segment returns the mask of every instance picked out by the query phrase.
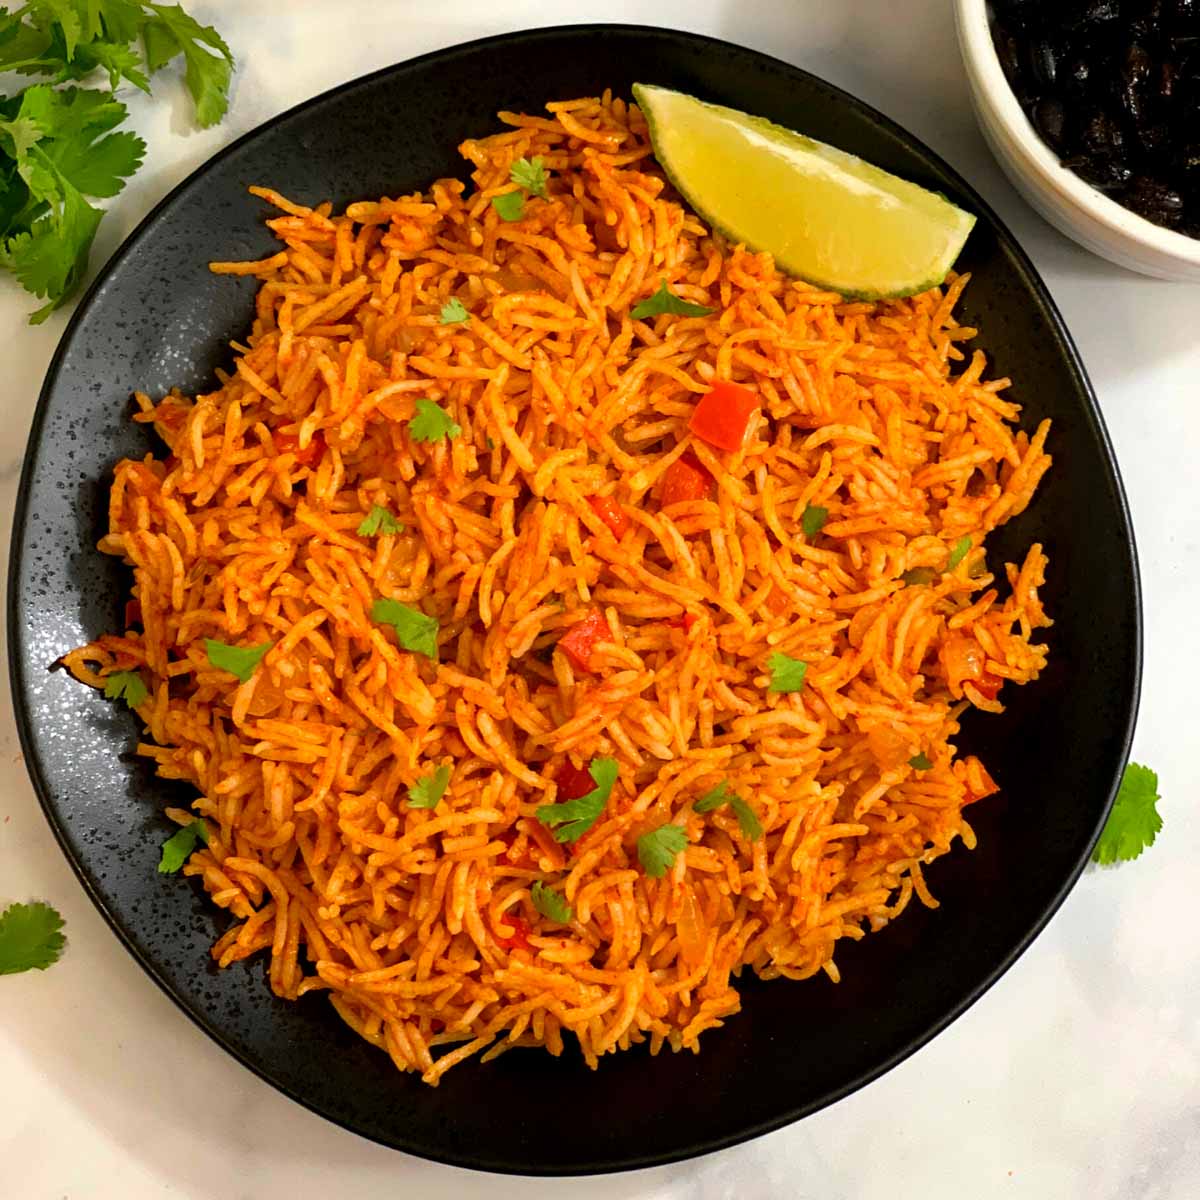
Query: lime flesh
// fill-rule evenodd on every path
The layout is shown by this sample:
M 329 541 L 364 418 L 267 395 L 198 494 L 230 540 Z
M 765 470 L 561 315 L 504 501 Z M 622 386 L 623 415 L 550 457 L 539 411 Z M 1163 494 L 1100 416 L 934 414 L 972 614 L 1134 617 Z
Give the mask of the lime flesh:
M 959 253 L 976 219 L 944 198 L 836 148 L 756 117 L 654 85 L 634 84 L 633 94 L 648 122 L 655 155 L 673 184 L 700 216 L 732 242 L 772 254 L 780 270 L 847 296 L 871 299 L 913 295 L 942 282 Z

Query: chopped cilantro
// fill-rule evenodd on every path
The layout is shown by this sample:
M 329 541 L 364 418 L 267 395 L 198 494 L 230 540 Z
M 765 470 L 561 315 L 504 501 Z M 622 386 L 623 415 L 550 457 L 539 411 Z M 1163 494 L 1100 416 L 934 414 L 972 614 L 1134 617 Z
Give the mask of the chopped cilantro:
M 408 422 L 408 429 L 411 439 L 415 442 L 435 443 L 444 437 L 453 438 L 461 434 L 461 429 L 437 403 L 423 398 L 415 400 L 416 413 Z
M 130 708 L 135 708 L 148 698 L 149 692 L 140 674 L 134 670 L 120 670 L 105 677 L 104 695 L 110 699 L 123 699 Z
M 470 314 L 460 299 L 454 297 L 441 307 L 439 317 L 439 324 L 444 325 L 458 324 L 468 322 L 470 318 Z
M 374 536 L 380 534 L 396 534 L 404 531 L 405 526 L 393 516 L 387 508 L 377 504 L 372 506 L 370 511 L 357 528 L 357 533 L 362 536 Z
M 543 825 L 553 829 L 556 842 L 574 843 L 593 826 L 603 811 L 618 776 L 618 767 L 614 758 L 596 758 L 589 763 L 588 772 L 596 786 L 591 791 L 578 798 L 538 807 L 536 817 Z
M 159 873 L 177 873 L 194 851 L 198 842 L 209 845 L 209 834 L 205 821 L 197 819 L 182 827 L 163 844 L 158 869 Z
M 560 894 L 539 880 L 534 882 L 531 888 L 531 897 L 534 907 L 541 915 L 554 922 L 565 924 L 571 921 L 573 914 L 572 908 Z
M 208 660 L 213 667 L 227 671 L 244 683 L 248 681 L 265 655 L 272 649 L 274 642 L 267 642 L 255 647 L 244 648 L 230 645 L 211 639 L 205 639 L 205 647 Z
M 665 280 L 661 280 L 659 288 L 653 295 L 637 304 L 632 310 L 631 315 L 634 319 L 642 319 L 666 314 L 697 317 L 711 314 L 715 309 L 686 301 L 674 295 L 668 288 Z
M 956 540 L 951 550 L 946 567 L 947 572 L 953 571 L 962 561 L 971 549 L 972 539 L 968 536 L 963 536 Z
M 501 218 L 507 222 L 514 222 L 523 218 L 524 198 L 520 191 L 513 191 L 493 197 L 491 204 Z
M 688 843 L 687 833 L 680 827 L 669 822 L 638 838 L 636 843 L 639 861 L 647 875 L 653 878 L 661 878 L 674 863 L 678 854 L 685 849 Z
M 743 835 L 749 840 L 755 840 L 763 835 L 762 826 L 754 812 L 746 801 L 738 795 L 729 791 L 727 781 L 723 781 L 693 804 L 693 809 L 698 813 L 706 813 L 728 804 L 736 817 Z
M 402 648 L 437 661 L 438 655 L 437 635 L 440 627 L 437 620 L 424 614 L 419 610 L 390 598 L 379 598 L 372 604 L 371 617 L 373 621 L 392 625 Z
M 1131 762 L 1127 766 L 1113 807 L 1093 855 L 1093 861 L 1105 865 L 1135 859 L 1154 842 L 1163 822 L 1155 807 L 1159 799 L 1157 774 L 1148 767 Z
M 536 156 L 532 159 L 522 158 L 513 163 L 510 172 L 511 181 L 526 189 L 532 195 L 545 198 L 548 177 L 542 156 Z
M 825 524 L 828 516 L 828 508 L 826 507 L 808 504 L 803 513 L 801 523 L 804 534 L 810 539 L 819 533 Z
M 785 693 L 797 692 L 803 689 L 808 663 L 778 652 L 771 655 L 767 665 L 771 675 L 771 681 L 768 687 L 768 692 Z
M 447 765 L 440 765 L 432 774 L 421 778 L 408 789 L 409 807 L 417 809 L 431 809 L 435 808 L 445 792 L 451 777 L 451 768 Z
M 65 944 L 62 917 L 53 907 L 43 902 L 11 903 L 0 915 L 0 975 L 21 973 L 32 969 L 44 970 L 59 959 Z
M 934 766 L 932 762 L 924 752 L 920 752 L 909 760 L 909 765 L 917 770 L 924 771 L 930 770 Z

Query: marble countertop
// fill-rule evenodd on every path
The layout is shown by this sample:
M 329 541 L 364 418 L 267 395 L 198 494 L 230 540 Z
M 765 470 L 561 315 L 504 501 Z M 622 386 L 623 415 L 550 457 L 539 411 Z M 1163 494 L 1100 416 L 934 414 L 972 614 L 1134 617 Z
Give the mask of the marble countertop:
M 1128 488 L 1142 563 L 1147 637 L 1143 700 L 1134 756 L 1160 772 L 1165 829 L 1152 853 L 1117 870 L 1089 870 L 1041 937 L 1008 974 L 949 1030 L 878 1082 L 807 1120 L 737 1148 L 676 1166 L 587 1180 L 517 1180 L 440 1167 L 372 1144 L 317 1118 L 270 1089 L 211 1042 L 147 978 L 89 903 L 50 833 L 23 768 L 7 688 L 0 706 L 0 902 L 44 896 L 64 912 L 71 943 L 54 969 L 0 979 L 0 1193 L 12 1200 L 289 1197 L 547 1200 L 564 1196 L 613 1200 L 865 1200 L 902 1195 L 930 1200 L 1191 1200 L 1200 1195 L 1200 947 L 1187 904 L 1196 902 L 1200 843 L 1196 681 L 1200 667 L 1200 504 L 1180 487 L 1200 462 L 1200 287 L 1142 279 L 1087 254 L 1043 223 L 1005 182 L 974 125 L 945 0 L 658 0 L 657 4 L 459 0 L 443 5 L 403 0 L 189 0 L 188 10 L 222 30 L 240 60 L 229 118 L 217 130 L 194 132 L 182 88 L 164 77 L 153 102 L 133 93 L 134 122 L 149 144 L 146 166 L 110 207 L 93 256 L 94 269 L 169 189 L 222 145 L 300 100 L 375 68 L 474 37 L 558 21 L 615 20 L 654 23 L 726 37 L 808 68 L 882 109 L 933 146 L 989 199 L 1030 253 L 1065 315 L 1096 386 Z M 25 439 L 41 381 L 67 316 L 27 328 L 29 298 L 0 278 L 0 510 L 5 553 Z

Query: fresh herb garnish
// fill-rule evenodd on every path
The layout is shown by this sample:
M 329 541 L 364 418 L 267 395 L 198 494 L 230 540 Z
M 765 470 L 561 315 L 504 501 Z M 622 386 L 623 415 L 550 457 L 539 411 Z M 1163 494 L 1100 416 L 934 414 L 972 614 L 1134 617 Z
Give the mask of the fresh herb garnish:
M 435 808 L 445 792 L 451 777 L 451 768 L 447 765 L 440 765 L 431 775 L 422 777 L 408 789 L 409 807 L 417 809 L 431 809 Z
M 536 910 L 543 916 L 552 921 L 562 924 L 570 923 L 573 915 L 572 907 L 560 894 L 539 880 L 533 883 L 531 889 L 531 899 Z
M 771 681 L 768 687 L 768 692 L 779 693 L 799 692 L 803 689 L 808 663 L 778 652 L 771 655 L 767 665 L 771 675 Z
M 972 539 L 965 535 L 957 540 L 951 550 L 946 567 L 947 572 L 953 571 L 962 561 L 971 549 Z
M 1154 842 L 1163 822 L 1155 807 L 1159 799 L 1157 773 L 1145 766 L 1131 762 L 1127 766 L 1113 807 L 1093 855 L 1093 861 L 1103 865 L 1135 859 Z
M 439 441 L 444 437 L 452 439 L 461 433 L 461 429 L 437 403 L 420 397 L 415 402 L 416 413 L 408 422 L 408 431 L 413 441 L 431 443 Z
M 927 567 L 916 567 L 902 573 L 900 579 L 907 586 L 922 586 L 931 584 L 937 576 L 937 572 Z
M 933 763 L 924 752 L 920 752 L 909 759 L 909 765 L 917 770 L 924 771 L 932 769 Z
M 661 878 L 674 863 L 678 854 L 685 849 L 688 843 L 687 833 L 680 827 L 669 822 L 638 838 L 636 843 L 639 861 L 647 875 L 653 878 Z
M 642 319 L 666 314 L 697 317 L 711 314 L 716 309 L 688 302 L 670 292 L 665 280 L 661 280 L 658 290 L 650 297 L 642 301 L 632 309 L 631 316 L 635 319 Z
M 213 667 L 227 671 L 244 683 L 248 681 L 263 658 L 273 648 L 274 642 L 268 642 L 255 647 L 244 648 L 230 645 L 211 639 L 205 639 L 205 648 L 209 662 Z
M 811 538 L 821 531 L 826 522 L 828 515 L 828 508 L 826 507 L 808 504 L 803 513 L 801 523 L 803 532 L 807 537 Z
M 742 833 L 749 840 L 755 840 L 762 836 L 763 829 L 756 815 L 747 802 L 740 796 L 729 791 L 727 781 L 723 781 L 693 804 L 693 809 L 698 813 L 706 813 L 728 804 L 737 819 Z
M 357 528 L 357 533 L 362 536 L 374 536 L 380 534 L 397 534 L 403 532 L 405 526 L 393 516 L 387 508 L 377 504 L 372 506 L 370 511 Z
M 577 798 L 539 807 L 535 813 L 540 823 L 554 830 L 555 840 L 561 843 L 573 843 L 585 834 L 595 823 L 604 809 L 618 776 L 618 767 L 614 758 L 596 758 L 588 765 L 588 773 L 596 786 L 592 790 Z
M 449 325 L 469 322 L 470 314 L 460 299 L 454 297 L 441 307 L 438 322 L 442 325 Z
M 135 0 L 36 0 L 12 13 L 0 8 L 0 71 L 49 76 L 52 82 L 34 84 L 0 102 L 0 268 L 8 268 L 26 289 L 49 302 L 30 316 L 33 323 L 42 321 L 74 292 L 86 272 L 89 253 L 102 213 L 85 198 L 115 196 L 141 164 L 146 145 L 133 132 L 111 132 L 127 118 L 127 109 L 111 95 L 122 78 L 149 92 L 149 76 L 182 53 L 186 84 L 194 100 L 197 123 L 208 127 L 224 116 L 233 59 L 229 48 L 213 28 L 200 25 L 177 5 L 146 4 Z M 53 86 L 88 76 L 100 68 L 108 73 L 109 90 Z
M 149 692 L 138 671 L 132 670 L 120 670 L 105 677 L 104 694 L 108 699 L 123 699 L 130 708 L 135 708 L 148 698 Z
M 507 222 L 514 222 L 522 219 L 524 204 L 524 197 L 520 191 L 513 191 L 493 197 L 491 204 L 501 218 Z
M 65 943 L 63 918 L 53 907 L 43 902 L 11 903 L 0 915 L 0 975 L 19 973 L 33 969 L 44 970 L 58 960 L 62 953 Z
M 196 848 L 197 842 L 209 845 L 209 834 L 205 821 L 197 819 L 182 827 L 163 844 L 158 869 L 159 873 L 175 873 L 180 869 Z
M 435 661 L 438 657 L 437 635 L 440 627 L 438 621 L 417 609 L 390 598 L 379 598 L 372 604 L 371 620 L 392 625 L 402 648 L 425 656 Z
M 544 159 L 540 156 L 536 156 L 531 159 L 522 158 L 513 163 L 510 172 L 510 179 L 533 195 L 545 199 L 548 175 L 544 167 Z

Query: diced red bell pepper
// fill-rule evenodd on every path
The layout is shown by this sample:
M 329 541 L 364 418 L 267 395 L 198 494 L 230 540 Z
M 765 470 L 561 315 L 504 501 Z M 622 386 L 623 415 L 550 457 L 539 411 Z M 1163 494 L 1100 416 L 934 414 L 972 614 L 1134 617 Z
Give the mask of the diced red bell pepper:
M 528 938 L 533 929 L 521 915 L 506 912 L 501 919 L 505 924 L 513 929 L 513 933 L 509 936 L 496 936 L 496 942 L 505 950 L 520 948 L 528 951 L 532 949 Z
M 669 466 L 664 476 L 660 500 L 661 506 L 665 508 L 677 503 L 706 499 L 710 494 L 713 483 L 712 477 L 695 456 L 687 452 Z
M 592 654 L 597 643 L 612 640 L 612 634 L 602 613 L 597 609 L 593 609 L 580 621 L 573 625 L 559 640 L 558 645 L 570 658 L 575 666 L 583 670 L 590 670 L 589 664 Z
M 314 433 L 307 446 L 301 449 L 298 435 L 275 431 L 273 437 L 277 452 L 281 454 L 294 453 L 297 465 L 311 468 L 324 452 L 326 444 L 320 431 Z
M 741 448 L 752 417 L 760 405 L 759 397 L 747 388 L 726 380 L 719 380 L 699 401 L 689 421 L 689 428 L 695 435 L 716 448 L 734 452 Z
M 691 612 L 687 612 L 680 616 L 667 619 L 663 623 L 672 628 L 682 628 L 686 633 L 690 633 L 700 618 L 697 614 Z
M 629 519 L 616 501 L 611 496 L 597 496 L 589 498 L 588 503 L 599 518 L 610 530 L 618 540 L 628 531 L 630 524 Z
M 143 625 L 143 614 L 139 600 L 135 598 L 131 598 L 125 603 L 124 618 L 124 624 L 126 630 Z
M 568 760 L 560 769 L 556 777 L 557 795 L 560 801 L 577 799 L 594 790 L 597 785 L 586 768 L 577 767 Z

